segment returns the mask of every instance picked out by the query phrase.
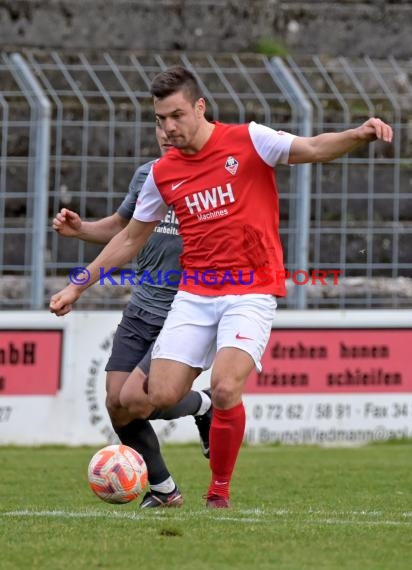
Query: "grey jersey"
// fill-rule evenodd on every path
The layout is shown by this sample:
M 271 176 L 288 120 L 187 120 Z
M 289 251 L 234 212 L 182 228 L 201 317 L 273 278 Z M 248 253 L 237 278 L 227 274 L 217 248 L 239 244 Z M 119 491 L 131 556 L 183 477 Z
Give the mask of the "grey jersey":
M 158 323 L 158 317 L 165 318 L 169 310 L 177 289 L 181 268 L 179 258 L 182 251 L 182 241 L 178 231 L 178 223 L 173 210 L 169 210 L 163 221 L 157 226 L 137 258 L 136 276 L 134 280 L 136 284 L 131 297 L 130 302 L 153 316 L 153 322 Z M 117 210 L 117 214 L 126 219 L 131 219 L 134 212 L 138 195 L 154 161 L 150 161 L 137 169 L 130 183 L 128 193 Z

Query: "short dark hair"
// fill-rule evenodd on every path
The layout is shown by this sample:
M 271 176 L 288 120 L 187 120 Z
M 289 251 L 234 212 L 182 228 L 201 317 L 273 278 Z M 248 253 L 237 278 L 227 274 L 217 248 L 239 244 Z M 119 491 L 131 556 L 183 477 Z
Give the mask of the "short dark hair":
M 185 91 L 188 96 L 188 99 L 194 104 L 197 100 L 203 96 L 196 78 L 192 72 L 185 68 L 180 66 L 175 66 L 158 73 L 153 79 L 151 85 L 150 91 L 152 95 L 157 98 L 162 99 L 179 91 Z

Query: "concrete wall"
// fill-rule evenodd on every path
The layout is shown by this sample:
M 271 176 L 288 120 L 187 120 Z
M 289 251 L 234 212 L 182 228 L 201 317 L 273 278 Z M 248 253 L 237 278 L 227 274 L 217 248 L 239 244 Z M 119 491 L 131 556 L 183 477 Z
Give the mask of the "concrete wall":
M 159 51 L 167 50 L 204 51 L 254 51 L 260 39 L 270 38 L 274 46 L 285 46 L 291 54 L 320 54 L 354 56 L 369 55 L 378 58 L 392 55 L 398 58 L 411 57 L 411 37 L 412 2 L 405 0 L 392 1 L 378 0 L 329 2 L 322 0 L 303 1 L 291 0 L 42 0 L 0 0 L 0 48 L 4 49 L 21 47 L 89 49 L 115 49 Z

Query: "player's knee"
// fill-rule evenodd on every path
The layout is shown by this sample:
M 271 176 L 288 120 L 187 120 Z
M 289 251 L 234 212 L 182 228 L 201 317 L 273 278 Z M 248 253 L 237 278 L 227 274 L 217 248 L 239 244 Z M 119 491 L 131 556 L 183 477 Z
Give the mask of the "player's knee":
M 117 418 L 121 416 L 122 411 L 122 407 L 119 398 L 118 394 L 114 395 L 109 393 L 106 397 L 106 401 L 105 403 L 108 414 L 112 421 L 116 421 Z
M 212 397 L 213 405 L 220 409 L 229 409 L 238 403 L 241 398 L 241 391 L 239 383 L 232 379 L 228 378 L 215 378 L 213 382 Z
M 148 395 L 150 403 L 154 408 L 159 409 L 164 409 L 170 407 L 174 405 L 178 402 L 179 398 L 174 390 L 162 388 L 163 389 L 157 389 L 151 386 L 149 381 L 149 395 Z
M 130 391 L 121 391 L 120 396 L 120 403 L 123 408 L 132 416 L 137 419 L 145 419 L 152 413 L 153 409 L 148 400 L 147 396 L 144 398 L 140 397 L 135 394 L 130 393 Z

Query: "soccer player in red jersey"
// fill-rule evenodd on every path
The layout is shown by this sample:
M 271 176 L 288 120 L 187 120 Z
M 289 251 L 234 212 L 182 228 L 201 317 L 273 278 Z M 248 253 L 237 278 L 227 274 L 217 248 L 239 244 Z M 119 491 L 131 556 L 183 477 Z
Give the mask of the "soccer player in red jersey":
M 157 436 L 149 420 L 160 419 L 171 420 L 193 414 L 198 430 L 203 454 L 209 458 L 209 436 L 212 411 L 208 390 L 191 390 L 180 403 L 166 410 L 156 410 L 151 406 L 144 388 L 149 371 L 153 344 L 163 325 L 177 290 L 178 280 L 150 281 L 149 276 L 159 273 L 179 274 L 182 246 L 176 215 L 171 209 L 163 220 L 156 228 L 139 254 L 133 279 L 135 286 L 132 295 L 114 335 L 111 355 L 106 366 L 106 407 L 114 430 L 122 443 L 131 447 L 143 455 L 147 466 L 150 488 L 143 498 L 140 508 L 180 507 L 183 503 L 183 497 L 164 461 Z M 124 228 L 132 217 L 140 190 L 155 160 L 151 160 L 136 170 L 130 183 L 128 192 L 116 212 L 110 216 L 94 221 L 82 220 L 78 214 L 65 208 L 58 212 L 53 221 L 53 227 L 60 235 L 102 244 L 108 243 L 113 236 Z M 156 138 L 162 155 L 172 148 L 163 130 L 156 125 Z
M 184 67 L 174 67 L 160 73 L 153 79 L 151 88 L 156 118 L 174 148 L 153 166 L 141 191 L 133 217 L 126 228 L 114 238 L 88 267 L 92 279 L 84 286 L 69 285 L 51 298 L 50 310 L 59 315 L 67 313 L 84 290 L 99 278 L 99 268 L 119 267 L 130 261 L 143 246 L 154 227 L 164 216 L 169 206 L 174 207 L 183 241 L 182 270 L 178 293 L 153 349 L 149 381 L 149 396 L 154 407 L 163 408 L 173 405 L 187 393 L 199 371 L 213 366 L 211 376 L 213 415 L 210 431 L 210 458 L 211 480 L 206 496 L 206 506 L 213 508 L 228 508 L 230 482 L 244 434 L 245 418 L 242 396 L 245 381 L 254 367 L 260 368 L 260 359 L 268 340 L 276 307 L 275 296 L 285 296 L 283 257 L 279 234 L 279 210 L 274 168 L 277 164 L 329 162 L 365 143 L 378 139 L 388 142 L 392 141 L 392 128 L 378 118 L 371 118 L 356 128 L 309 137 L 299 137 L 254 123 L 231 125 L 208 121 L 205 116 L 206 104 L 194 75 Z

